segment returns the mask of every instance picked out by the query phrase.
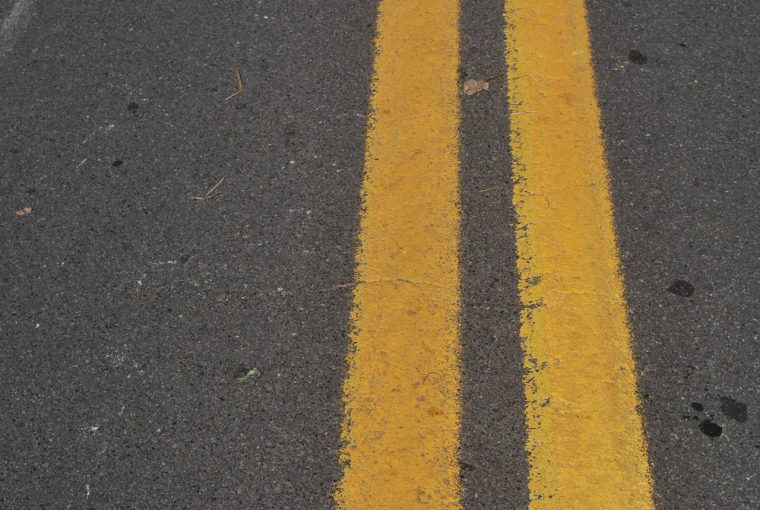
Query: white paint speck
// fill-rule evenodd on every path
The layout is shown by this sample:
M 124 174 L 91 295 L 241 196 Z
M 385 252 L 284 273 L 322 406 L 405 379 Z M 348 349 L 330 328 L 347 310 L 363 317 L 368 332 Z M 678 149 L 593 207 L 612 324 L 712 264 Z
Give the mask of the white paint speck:
M 175 260 L 168 260 L 166 261 L 162 261 L 150 262 L 151 266 L 156 267 L 164 265 L 176 265 L 179 263 Z
M 86 144 L 87 143 L 91 140 L 99 133 L 107 133 L 113 129 L 115 128 L 115 124 L 107 124 L 107 125 L 99 128 L 94 131 L 83 140 L 82 145 Z

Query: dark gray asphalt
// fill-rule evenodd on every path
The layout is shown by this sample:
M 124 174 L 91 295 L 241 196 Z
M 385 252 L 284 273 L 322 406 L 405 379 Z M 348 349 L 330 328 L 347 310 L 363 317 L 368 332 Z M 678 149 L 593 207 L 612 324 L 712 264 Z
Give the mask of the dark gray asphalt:
M 589 1 L 591 30 L 621 252 L 625 272 L 646 429 L 649 439 L 657 502 L 662 509 L 760 509 L 760 127 L 760 4 L 751 0 L 718 2 L 663 0 L 617 2 Z M 675 280 L 689 281 L 694 290 L 689 298 L 666 291 Z M 746 406 L 748 415 L 732 411 L 730 398 Z M 639 65 L 629 58 L 633 49 L 647 58 Z M 722 428 L 720 437 L 710 437 L 699 429 L 718 434 L 712 422 Z
M 525 441 L 523 377 L 519 330 L 519 304 L 514 237 L 514 212 L 512 208 L 511 161 L 509 150 L 503 3 L 491 0 L 471 0 L 462 3 L 460 67 L 461 80 L 491 78 L 489 92 L 463 98 L 460 137 L 462 221 L 461 247 L 462 289 L 463 420 L 462 429 L 461 473 L 467 509 L 527 508 L 527 459 L 524 452 Z
M 92 5 L 69 1 L 32 3 L 27 25 L 0 65 L 0 336 L 0 508 L 330 508 L 330 493 L 339 473 L 336 459 L 350 289 L 358 215 L 376 3 L 334 0 L 212 3 L 192 0 L 180 3 L 102 1 Z M 760 509 L 760 235 L 760 8 L 755 1 L 588 1 L 604 127 L 658 509 Z M 463 98 L 462 138 L 463 398 L 462 474 L 466 509 L 526 508 L 527 502 L 518 306 L 513 239 L 501 1 L 463 0 L 461 77 L 493 78 L 489 92 Z M 192 200 L 223 178 L 220 195 L 206 201 Z M 236 375 L 255 367 L 261 375 L 249 384 L 235 384 Z M 234 70 L 241 70 L 246 92 L 225 102 L 235 89 Z M 0 17 L 11 12 L 12 1 L 1 1 Z
M 321 0 L 310 2 L 162 2 L 36 3 L 29 25 L 10 56 L 1 62 L 2 119 L 0 184 L 2 261 L 0 430 L 0 508 L 98 508 L 325 508 L 336 476 L 349 292 L 331 287 L 352 281 L 375 5 Z M 238 370 L 254 367 L 262 374 L 253 384 L 235 385 Z M 248 90 L 232 100 L 235 68 L 239 68 Z M 222 178 L 221 195 L 206 202 L 194 200 Z M 13 213 L 26 205 L 34 211 L 21 219 Z

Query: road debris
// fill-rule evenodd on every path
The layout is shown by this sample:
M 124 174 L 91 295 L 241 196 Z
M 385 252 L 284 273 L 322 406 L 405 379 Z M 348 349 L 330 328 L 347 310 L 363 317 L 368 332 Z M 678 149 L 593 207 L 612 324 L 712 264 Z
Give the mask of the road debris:
M 225 100 L 228 100 L 240 94 L 245 90 L 243 81 L 239 69 L 236 69 L 235 72 L 237 87 L 237 91 L 225 98 Z
M 196 196 L 190 197 L 195 200 L 204 201 L 209 200 L 221 194 L 221 192 L 213 193 L 225 179 L 225 177 L 222 177 L 205 195 L 201 196 Z
M 16 211 L 15 214 L 18 216 L 25 216 L 31 213 L 32 212 L 32 208 L 30 207 L 25 207 L 21 209 Z
M 464 82 L 463 87 L 463 93 L 466 95 L 471 96 L 483 91 L 487 91 L 490 87 L 488 80 L 481 80 L 469 79 Z
M 250 368 L 252 369 L 245 371 L 244 369 L 235 379 L 236 384 L 246 384 L 251 382 L 259 377 L 260 375 L 259 371 L 255 368 Z

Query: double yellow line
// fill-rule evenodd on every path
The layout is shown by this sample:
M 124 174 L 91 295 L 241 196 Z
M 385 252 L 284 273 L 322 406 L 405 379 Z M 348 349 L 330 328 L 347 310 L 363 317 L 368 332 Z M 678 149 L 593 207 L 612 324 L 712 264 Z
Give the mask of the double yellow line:
M 462 506 L 459 480 L 460 382 L 459 343 L 459 103 L 458 82 L 459 0 L 380 0 L 370 120 L 367 137 L 363 199 L 348 374 L 344 386 L 345 411 L 341 454 L 344 475 L 334 496 L 338 510 L 411 509 L 457 509 Z M 650 477 L 637 399 L 633 359 L 616 247 L 597 103 L 595 97 L 585 7 L 582 0 L 506 0 L 505 11 L 514 189 L 522 314 L 530 495 L 532 509 L 653 509 Z

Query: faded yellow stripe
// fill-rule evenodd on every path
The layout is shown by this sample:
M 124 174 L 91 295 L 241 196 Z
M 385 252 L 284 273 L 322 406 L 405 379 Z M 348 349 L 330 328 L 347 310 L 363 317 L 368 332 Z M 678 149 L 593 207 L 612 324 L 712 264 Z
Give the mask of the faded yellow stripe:
M 514 203 L 518 217 L 517 241 L 526 381 L 530 509 L 653 509 L 652 494 L 642 422 L 638 412 L 634 366 L 613 225 L 613 219 L 594 83 L 585 7 L 582 0 L 506 0 L 511 145 L 514 161 Z
M 341 459 L 345 470 L 334 499 L 340 510 L 412 509 L 459 509 L 458 451 L 459 415 L 459 375 L 458 166 L 458 0 L 382 0 L 379 9 L 371 116 L 367 138 L 359 248 L 357 252 L 357 282 L 354 292 L 352 347 L 344 389 L 345 413 Z

